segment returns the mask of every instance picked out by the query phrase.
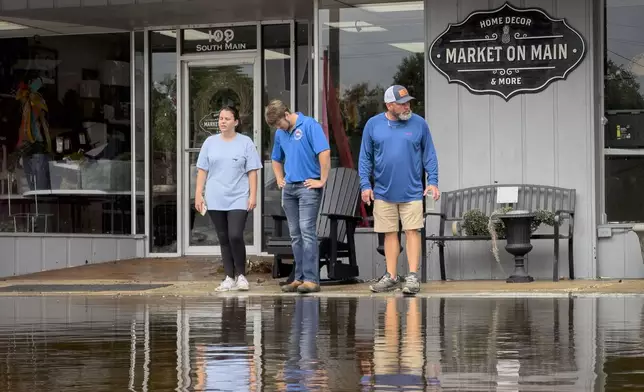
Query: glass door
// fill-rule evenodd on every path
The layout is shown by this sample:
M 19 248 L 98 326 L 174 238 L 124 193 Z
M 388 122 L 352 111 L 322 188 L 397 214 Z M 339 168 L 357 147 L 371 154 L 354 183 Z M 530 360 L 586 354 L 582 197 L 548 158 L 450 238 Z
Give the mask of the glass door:
M 225 105 L 233 105 L 238 109 L 240 116 L 240 125 L 237 130 L 253 139 L 256 146 L 261 146 L 260 136 L 261 102 L 259 94 L 259 61 L 254 54 L 246 57 L 225 57 L 221 55 L 215 60 L 185 62 L 183 66 L 183 78 L 184 94 L 183 98 L 184 148 L 183 158 L 184 188 L 183 206 L 184 218 L 184 248 L 186 254 L 199 255 L 220 255 L 219 243 L 214 226 L 209 216 L 199 214 L 194 207 L 195 187 L 197 171 L 196 164 L 201 147 L 206 138 L 219 132 L 217 125 L 220 108 Z M 261 183 L 257 195 L 258 204 L 254 212 L 248 216 L 244 234 L 248 254 L 258 254 L 260 250 L 261 232 Z

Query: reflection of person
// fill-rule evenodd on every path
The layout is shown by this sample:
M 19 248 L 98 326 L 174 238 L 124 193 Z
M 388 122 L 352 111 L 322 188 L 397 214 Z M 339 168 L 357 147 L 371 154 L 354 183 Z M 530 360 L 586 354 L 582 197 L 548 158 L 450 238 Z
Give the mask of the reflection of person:
M 198 338 L 192 337 L 195 342 L 195 361 L 194 372 L 196 376 L 194 390 L 205 391 L 250 391 L 255 389 L 254 362 L 253 348 L 249 344 L 246 327 L 247 311 L 245 300 L 236 297 L 231 298 L 224 298 L 221 319 L 220 335 L 211 333 L 202 335 Z
M 278 100 L 272 100 L 266 108 L 265 117 L 268 126 L 277 128 L 272 153 L 272 166 L 278 186 L 282 189 L 282 205 L 287 218 L 294 256 L 294 281 L 282 287 L 282 291 L 306 293 L 319 291 L 319 254 L 317 232 L 317 220 L 323 187 L 326 182 L 330 167 L 330 147 L 322 128 L 316 120 L 299 113 L 291 113 L 284 103 Z
M 319 376 L 320 368 L 316 365 L 320 363 L 317 352 L 317 339 L 319 324 L 319 307 L 320 303 L 319 298 L 313 297 L 308 298 L 300 298 L 296 299 L 289 340 L 289 354 L 285 366 L 283 375 L 286 386 L 285 390 L 289 391 L 294 390 L 307 390 L 313 387 L 313 383 Z
M 19 130 L 18 147 L 22 152 L 23 158 L 23 165 L 29 186 L 31 190 L 43 190 L 51 188 L 50 182 L 49 163 L 51 148 L 51 142 L 49 132 L 49 124 L 46 115 L 48 108 L 44 99 L 38 91 L 43 83 L 41 78 L 37 78 L 28 85 L 21 82 L 18 87 L 16 98 L 22 106 L 22 119 Z
M 195 208 L 201 212 L 207 209 L 216 229 L 220 245 L 226 277 L 216 291 L 241 290 L 249 290 L 249 284 L 245 276 L 246 251 L 243 234 L 248 213 L 255 208 L 257 201 L 258 171 L 262 166 L 258 153 L 252 139 L 244 135 L 236 133 L 236 128 L 239 124 L 239 114 L 236 108 L 227 106 L 219 111 L 219 134 L 208 137 L 201 147 L 197 162 L 198 170 L 195 195 Z
M 400 219 L 406 236 L 406 245 L 410 274 L 406 277 L 403 292 L 409 294 L 416 294 L 420 289 L 417 273 L 421 250 L 421 240 L 419 231 L 424 225 L 423 197 L 430 193 L 435 200 L 439 199 L 438 180 L 438 164 L 435 150 L 429 128 L 425 120 L 411 111 L 410 102 L 413 98 L 404 87 L 396 85 L 388 88 L 383 96 L 388 110 L 369 119 L 363 131 L 359 162 L 359 169 L 363 202 L 370 204 L 374 200 L 374 232 L 385 233 L 385 253 L 387 272 L 378 282 L 369 288 L 375 292 L 384 292 L 396 289 L 400 283 L 397 277 L 397 262 L 399 251 L 398 232 Z M 424 190 L 422 177 L 423 167 L 428 174 L 428 185 Z M 373 172 L 375 185 L 373 190 L 370 181 Z
M 426 363 L 424 356 L 424 349 L 420 303 L 421 299 L 415 298 L 403 302 L 396 298 L 387 298 L 384 316 L 384 326 L 375 335 L 374 341 L 373 374 L 364 375 L 362 382 L 363 386 L 369 385 L 389 390 L 436 390 L 440 370 L 438 364 L 433 362 Z M 398 304 L 406 303 L 408 307 L 406 313 L 404 329 L 401 326 L 401 314 L 398 310 Z

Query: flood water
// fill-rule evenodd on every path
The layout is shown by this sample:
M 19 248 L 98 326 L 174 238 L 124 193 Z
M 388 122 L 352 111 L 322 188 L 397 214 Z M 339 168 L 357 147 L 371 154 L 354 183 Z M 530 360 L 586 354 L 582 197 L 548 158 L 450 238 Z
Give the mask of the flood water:
M 0 391 L 16 392 L 27 391 L 336 391 L 644 391 L 644 299 L 631 297 L 560 299 L 411 298 L 229 297 L 204 300 L 88 297 L 0 297 Z

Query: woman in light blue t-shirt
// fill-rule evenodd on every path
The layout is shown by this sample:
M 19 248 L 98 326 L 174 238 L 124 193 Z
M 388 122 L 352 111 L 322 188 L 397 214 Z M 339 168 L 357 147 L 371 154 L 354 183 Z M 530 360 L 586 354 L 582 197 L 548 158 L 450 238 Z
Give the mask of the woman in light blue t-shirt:
M 219 111 L 219 134 L 208 137 L 201 148 L 196 165 L 198 169 L 195 196 L 195 208 L 200 212 L 207 210 L 215 226 L 220 245 L 226 277 L 216 291 L 249 290 L 249 284 L 245 276 L 246 251 L 243 234 L 248 213 L 254 209 L 257 203 L 258 171 L 262 166 L 260 158 L 252 139 L 236 132 L 239 122 L 239 114 L 237 108 L 226 106 Z

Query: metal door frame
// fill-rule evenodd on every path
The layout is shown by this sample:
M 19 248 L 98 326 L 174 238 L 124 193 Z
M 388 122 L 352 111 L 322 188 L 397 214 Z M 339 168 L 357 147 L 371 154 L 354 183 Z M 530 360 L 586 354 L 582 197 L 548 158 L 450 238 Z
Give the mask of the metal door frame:
M 181 183 L 180 207 L 181 221 L 181 241 L 184 255 L 221 255 L 220 246 L 189 246 L 190 216 L 187 212 L 191 202 L 189 185 L 190 181 L 190 169 L 188 165 L 190 153 L 198 152 L 199 149 L 188 148 L 189 136 L 189 107 L 190 103 L 189 94 L 189 69 L 194 68 L 205 68 L 230 65 L 253 64 L 253 141 L 260 155 L 262 146 L 261 133 L 261 58 L 257 52 L 211 54 L 204 56 L 183 56 L 181 62 L 182 80 L 181 105 L 181 122 L 182 128 L 180 133 L 181 143 L 181 162 L 179 167 L 184 174 Z M 257 194 L 258 202 L 253 214 L 253 244 L 246 244 L 247 254 L 254 255 L 260 254 L 261 250 L 262 222 L 261 200 L 263 192 L 259 174 Z

